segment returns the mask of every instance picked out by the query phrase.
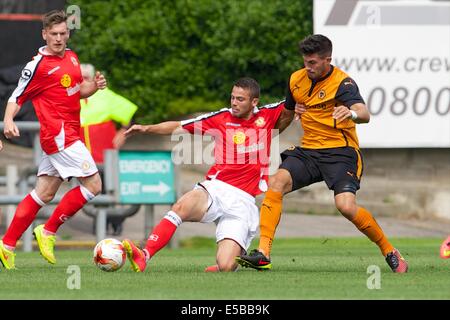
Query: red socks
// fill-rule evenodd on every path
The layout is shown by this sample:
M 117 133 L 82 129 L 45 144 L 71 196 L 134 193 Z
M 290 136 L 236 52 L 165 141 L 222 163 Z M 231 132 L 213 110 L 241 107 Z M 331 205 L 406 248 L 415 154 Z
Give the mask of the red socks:
M 167 244 L 170 240 L 175 232 L 177 228 L 182 222 L 181 218 L 173 211 L 169 211 L 166 215 L 153 230 L 147 241 L 145 249 L 146 249 L 151 257 L 155 254 Z
M 40 208 L 45 204 L 37 196 L 35 190 L 34 190 L 24 198 L 18 205 L 13 219 L 3 238 L 3 243 L 8 246 L 14 248 L 17 242 L 25 231 L 31 224 L 35 218 Z
M 5 245 L 14 248 L 22 235 L 31 224 L 35 218 L 39 210 L 45 203 L 41 201 L 34 190 L 24 198 L 18 205 L 13 219 L 9 227 L 2 240 Z M 50 233 L 56 233 L 57 229 L 68 219 L 83 207 L 86 202 L 95 196 L 83 186 L 78 186 L 66 193 L 52 215 L 44 226 L 44 230 Z
M 51 233 L 55 233 L 62 224 L 70 218 L 84 206 L 90 198 L 93 198 L 93 195 L 85 188 L 81 186 L 77 186 L 66 193 L 56 208 L 52 215 L 45 224 L 44 229 L 45 230 Z M 87 192 L 90 194 L 88 198 L 85 194 Z

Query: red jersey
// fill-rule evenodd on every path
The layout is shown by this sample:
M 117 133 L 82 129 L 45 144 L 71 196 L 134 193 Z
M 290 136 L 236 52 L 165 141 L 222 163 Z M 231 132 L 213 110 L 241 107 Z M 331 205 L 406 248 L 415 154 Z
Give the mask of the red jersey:
M 40 131 L 40 141 L 42 148 L 46 154 L 52 154 L 63 150 L 78 140 L 80 140 L 80 86 L 83 80 L 81 75 L 80 64 L 77 55 L 69 49 L 66 49 L 64 56 L 61 57 L 44 52 L 45 47 L 41 47 L 35 57 L 24 68 L 17 87 L 9 99 L 10 102 L 14 102 L 21 106 L 26 100 L 31 100 L 34 106 L 39 121 L 41 126 Z
M 267 190 L 263 186 L 267 186 L 267 178 L 270 156 L 270 147 L 274 128 L 284 107 L 284 102 L 267 105 L 255 109 L 251 118 L 247 120 L 233 116 L 230 109 L 224 109 L 189 120 L 182 121 L 183 128 L 194 134 L 207 134 L 213 136 L 215 140 L 214 157 L 215 163 L 209 170 L 206 179 L 218 179 L 255 196 Z

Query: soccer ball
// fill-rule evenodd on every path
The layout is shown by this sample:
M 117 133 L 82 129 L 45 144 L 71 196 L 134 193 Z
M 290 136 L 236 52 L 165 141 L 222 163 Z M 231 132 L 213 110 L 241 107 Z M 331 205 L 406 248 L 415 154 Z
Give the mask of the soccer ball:
M 95 247 L 93 253 L 93 259 L 96 266 L 102 270 L 107 272 L 111 272 L 119 270 L 124 264 L 126 259 L 126 253 L 122 244 L 119 240 L 115 239 L 109 238 L 100 241 Z

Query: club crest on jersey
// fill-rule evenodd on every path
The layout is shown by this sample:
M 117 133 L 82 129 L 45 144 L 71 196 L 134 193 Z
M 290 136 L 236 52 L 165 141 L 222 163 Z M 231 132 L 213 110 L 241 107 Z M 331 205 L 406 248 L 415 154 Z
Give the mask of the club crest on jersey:
M 263 127 L 264 126 L 266 122 L 264 118 L 262 117 L 258 117 L 255 122 L 255 125 L 259 127 Z
M 233 142 L 238 145 L 243 144 L 245 142 L 246 136 L 244 132 L 240 131 L 237 131 L 233 136 Z
M 78 66 L 78 62 L 75 57 L 73 57 L 72 55 L 71 60 L 74 66 Z
M 84 161 L 82 164 L 82 171 L 84 172 L 88 172 L 88 171 L 90 168 L 90 163 L 88 161 Z
M 320 92 L 318 94 L 318 98 L 320 99 L 324 99 L 326 95 L 326 92 L 324 90 L 320 90 Z
M 68 74 L 64 74 L 61 78 L 60 81 L 61 85 L 66 88 L 70 87 L 71 83 L 71 78 Z

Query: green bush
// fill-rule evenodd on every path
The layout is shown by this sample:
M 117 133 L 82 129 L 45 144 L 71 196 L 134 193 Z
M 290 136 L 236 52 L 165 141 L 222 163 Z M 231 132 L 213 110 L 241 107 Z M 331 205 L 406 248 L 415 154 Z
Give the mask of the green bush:
M 72 0 L 81 8 L 81 30 L 76 30 L 69 45 L 78 53 L 81 61 L 92 63 L 106 74 L 111 88 L 139 105 L 137 116 L 138 121 L 154 122 L 191 112 L 215 110 L 228 105 L 232 82 L 243 76 L 253 77 L 261 84 L 263 104 L 284 98 L 286 82 L 291 72 L 299 68 L 301 64 L 297 42 L 312 32 L 312 0 L 251 0 L 247 1 L 229 0 L 147 0 L 114 0 L 104 1 Z

